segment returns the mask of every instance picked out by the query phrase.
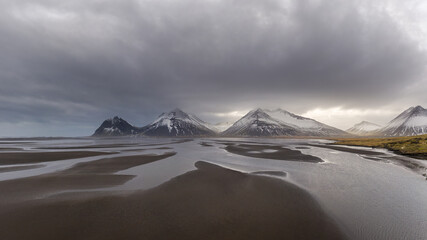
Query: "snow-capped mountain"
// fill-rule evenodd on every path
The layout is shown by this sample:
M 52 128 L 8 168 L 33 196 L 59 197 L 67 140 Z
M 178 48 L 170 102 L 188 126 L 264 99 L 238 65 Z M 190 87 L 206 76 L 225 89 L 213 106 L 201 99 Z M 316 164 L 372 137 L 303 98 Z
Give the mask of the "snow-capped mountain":
M 386 127 L 380 129 L 379 133 L 384 136 L 412 136 L 416 135 L 427 134 L 427 110 L 420 106 L 415 106 L 417 107 L 412 107 L 408 109 L 399 115 L 391 121 L 389 123 Z
M 141 134 L 149 136 L 199 136 L 214 135 L 216 132 L 211 128 L 209 124 L 203 121 L 194 115 L 188 114 L 177 108 L 169 112 L 161 114 L 154 122 L 146 126 L 145 131 Z
M 223 132 L 223 135 L 228 136 L 291 136 L 300 134 L 295 128 L 288 126 L 273 118 L 262 109 L 258 108 L 249 112 L 244 116 L 236 122 L 229 128 Z
M 353 134 L 363 136 L 369 135 L 373 135 L 377 133 L 377 132 L 381 127 L 380 125 L 366 121 L 362 121 L 362 122 L 356 124 L 352 127 L 348 129 L 347 128 L 347 132 Z
M 346 132 L 319 122 L 315 120 L 297 115 L 281 109 L 271 110 L 258 108 L 249 112 L 243 117 L 233 124 L 228 123 L 210 124 L 205 122 L 193 115 L 186 113 L 179 109 L 175 109 L 169 112 L 161 114 L 155 121 L 141 128 L 133 126 L 121 118 L 117 117 L 104 121 L 100 127 L 95 131 L 94 136 L 121 136 L 128 135 L 151 136 L 210 136 L 220 133 L 225 136 L 342 136 L 347 134 Z
M 295 128 L 305 136 L 339 136 L 346 135 L 346 132 L 322 123 L 312 119 L 300 116 L 279 108 L 280 109 L 272 110 L 265 109 L 264 111 L 273 118 L 277 120 L 281 123 Z
M 94 132 L 93 136 L 120 136 L 131 135 L 140 133 L 143 130 L 128 123 L 128 122 L 121 118 L 117 116 L 113 117 L 115 118 L 111 118 L 104 121 L 98 129 Z
M 230 136 L 236 135 L 239 136 L 340 136 L 347 134 L 343 131 L 332 127 L 309 118 L 296 115 L 281 109 L 273 110 L 261 109 L 259 108 L 251 111 L 231 126 L 230 128 L 223 132 L 223 135 Z

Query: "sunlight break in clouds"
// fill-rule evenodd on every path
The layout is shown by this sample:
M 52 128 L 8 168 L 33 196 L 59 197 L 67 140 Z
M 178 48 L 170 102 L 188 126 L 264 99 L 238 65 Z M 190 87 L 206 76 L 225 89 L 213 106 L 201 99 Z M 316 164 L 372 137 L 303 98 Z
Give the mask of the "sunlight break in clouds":
M 387 123 L 382 119 L 387 119 L 391 120 L 400 111 L 395 111 L 384 109 L 346 109 L 340 106 L 336 107 L 328 108 L 317 108 L 310 110 L 303 114 L 304 117 L 312 118 L 325 123 L 342 129 L 346 129 L 351 127 L 354 123 L 366 120 L 371 121 L 375 123 L 383 125 Z
M 224 112 L 214 113 L 212 114 L 218 117 L 236 118 L 238 118 L 243 116 L 248 112 L 251 110 L 242 110 L 244 111 L 240 111 Z

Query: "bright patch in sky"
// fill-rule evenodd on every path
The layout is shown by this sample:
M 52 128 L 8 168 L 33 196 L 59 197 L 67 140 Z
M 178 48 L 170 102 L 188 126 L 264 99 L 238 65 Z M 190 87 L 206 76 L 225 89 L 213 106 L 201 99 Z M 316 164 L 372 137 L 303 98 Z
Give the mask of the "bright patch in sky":
M 251 110 L 243 110 L 245 111 L 240 111 L 224 112 L 214 113 L 212 114 L 218 117 L 231 118 L 239 118 L 243 116 L 248 112 Z
M 312 118 L 319 121 L 342 129 L 346 129 L 352 127 L 355 123 L 363 121 L 371 121 L 378 124 L 383 125 L 387 123 L 382 119 L 388 119 L 390 120 L 401 112 L 397 111 L 384 109 L 346 109 L 340 106 L 337 107 L 327 108 L 316 108 L 308 111 L 302 115 L 309 118 Z

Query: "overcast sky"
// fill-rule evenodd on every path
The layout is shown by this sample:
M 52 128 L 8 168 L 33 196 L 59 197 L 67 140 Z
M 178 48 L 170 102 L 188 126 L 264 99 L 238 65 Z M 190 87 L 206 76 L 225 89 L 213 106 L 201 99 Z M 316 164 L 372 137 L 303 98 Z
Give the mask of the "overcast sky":
M 90 135 L 104 119 L 118 115 L 135 125 L 142 126 L 152 121 L 161 113 L 177 107 L 192 113 L 209 122 L 233 121 L 255 107 L 286 109 L 294 113 L 314 118 L 327 124 L 345 129 L 362 120 L 385 124 L 397 114 L 411 106 L 418 105 L 427 106 L 427 1 L 399 0 L 201 0 L 80 0 L 67 1 L 47 0 L 0 0 L 0 136 L 77 136 Z

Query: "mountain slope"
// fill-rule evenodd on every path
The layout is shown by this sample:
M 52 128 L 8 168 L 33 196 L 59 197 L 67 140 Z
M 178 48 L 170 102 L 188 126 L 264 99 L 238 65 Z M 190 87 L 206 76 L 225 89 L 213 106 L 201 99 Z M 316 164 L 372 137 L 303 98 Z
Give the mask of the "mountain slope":
M 111 118 L 104 121 L 99 128 L 95 130 L 93 136 L 121 136 L 137 134 L 143 130 L 141 129 L 136 127 L 128 123 L 128 122 L 121 118 L 117 116 L 113 117 L 115 118 Z
M 359 123 L 348 129 L 347 128 L 347 132 L 353 134 L 362 136 L 371 135 L 375 134 L 381 127 L 380 125 L 366 121 L 363 121 Z
M 272 117 L 277 120 L 281 123 L 295 128 L 305 136 L 342 136 L 348 134 L 341 130 L 322 123 L 312 119 L 300 116 L 279 108 L 275 110 L 263 110 Z
M 226 136 L 342 136 L 347 135 L 347 133 L 339 129 L 324 124 L 312 119 L 296 115 L 281 109 L 274 110 L 262 109 L 259 108 L 251 111 L 235 123 L 222 134 Z
M 378 134 L 385 136 L 411 136 L 418 135 L 427 134 L 427 110 L 420 106 L 415 106 L 417 107 L 412 107 L 406 110 L 399 115 L 391 121 L 390 121 L 388 125 L 380 130 Z
M 175 109 L 169 112 L 161 114 L 154 122 L 143 128 L 147 129 L 141 134 L 149 136 L 202 136 L 213 135 L 217 133 L 211 128 L 209 124 L 203 121 L 194 115 L 188 114 L 179 109 Z
M 263 110 L 259 108 L 254 110 L 253 110 L 248 113 L 236 122 L 230 127 L 221 134 L 228 136 L 290 136 L 302 134 L 293 127 L 288 126 L 273 118 L 269 115 Z

